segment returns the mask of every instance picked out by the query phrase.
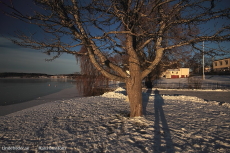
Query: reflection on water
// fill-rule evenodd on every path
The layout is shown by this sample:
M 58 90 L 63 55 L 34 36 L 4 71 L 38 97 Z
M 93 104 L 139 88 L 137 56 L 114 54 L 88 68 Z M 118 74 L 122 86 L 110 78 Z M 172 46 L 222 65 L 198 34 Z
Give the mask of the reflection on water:
M 27 101 L 31 100 L 53 93 L 63 90 L 63 89 L 73 87 L 74 83 L 73 81 L 69 80 L 65 80 L 39 79 L 0 79 L 0 105 L 8 105 Z

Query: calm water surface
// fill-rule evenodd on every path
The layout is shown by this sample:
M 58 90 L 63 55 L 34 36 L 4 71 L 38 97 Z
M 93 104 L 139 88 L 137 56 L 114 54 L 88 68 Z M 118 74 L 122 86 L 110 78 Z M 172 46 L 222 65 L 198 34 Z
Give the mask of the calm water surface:
M 75 82 L 70 80 L 61 80 L 43 79 L 0 79 L 0 106 L 14 104 L 23 102 L 35 99 L 39 97 L 51 94 L 62 90 L 68 88 L 75 86 Z

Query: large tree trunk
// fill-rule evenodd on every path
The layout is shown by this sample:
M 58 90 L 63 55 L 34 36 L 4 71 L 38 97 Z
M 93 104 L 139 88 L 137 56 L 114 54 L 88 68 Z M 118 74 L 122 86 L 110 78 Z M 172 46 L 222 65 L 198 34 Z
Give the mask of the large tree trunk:
M 130 106 L 130 117 L 134 117 L 141 116 L 143 115 L 142 100 L 142 83 L 141 76 L 140 72 L 136 72 L 134 76 L 129 78 L 127 78 L 126 83 L 127 92 L 129 100 Z
M 130 117 L 134 117 L 141 116 L 143 115 L 142 100 L 142 86 L 141 88 L 142 82 L 142 76 L 140 66 L 140 61 L 136 51 L 136 38 L 135 36 L 127 35 L 126 46 L 129 57 L 128 59 L 129 61 L 129 68 L 130 74 L 126 79 L 126 84 L 127 92 L 130 104 Z

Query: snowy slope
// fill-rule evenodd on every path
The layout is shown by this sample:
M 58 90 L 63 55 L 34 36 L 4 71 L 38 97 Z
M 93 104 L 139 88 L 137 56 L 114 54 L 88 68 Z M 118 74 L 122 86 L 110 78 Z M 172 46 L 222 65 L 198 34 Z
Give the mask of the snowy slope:
M 107 152 L 116 153 L 120 152 L 129 153 L 138 153 L 145 152 L 149 153 L 156 152 L 182 152 L 186 153 L 193 152 L 218 152 L 225 153 L 230 152 L 230 114 L 228 105 L 219 105 L 215 102 L 207 102 L 199 98 L 186 96 L 162 96 L 158 94 L 153 94 L 143 93 L 144 107 L 145 117 L 128 118 L 129 106 L 125 99 L 124 90 L 120 88 L 117 91 L 103 94 L 105 95 L 95 97 L 79 98 L 62 101 L 56 101 L 44 104 L 1 117 L 0 130 L 0 147 L 16 146 L 27 147 L 31 151 L 39 151 L 42 149 L 59 149 L 59 152 Z M 1 152 L 7 152 L 5 149 Z

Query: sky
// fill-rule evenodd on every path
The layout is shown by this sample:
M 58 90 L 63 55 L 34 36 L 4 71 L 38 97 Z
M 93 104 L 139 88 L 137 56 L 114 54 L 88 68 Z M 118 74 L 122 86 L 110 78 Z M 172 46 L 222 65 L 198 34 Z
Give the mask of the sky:
M 44 61 L 45 59 L 49 59 L 52 57 L 42 53 L 42 51 L 26 48 L 13 44 L 8 38 L 12 37 L 12 32 L 19 30 L 37 32 L 41 30 L 36 26 L 27 24 L 22 22 L 18 20 L 4 15 L 0 11 L 0 68 L 0 72 L 15 72 L 36 73 L 40 73 L 53 74 L 51 75 L 58 74 L 71 74 L 76 72 L 80 72 L 80 67 L 76 61 L 75 56 L 68 54 L 64 54 L 60 57 L 51 62 Z M 30 0 L 19 1 L 16 5 L 20 8 L 29 8 L 29 4 Z M 1 8 L 3 6 L 0 6 L 0 10 Z
M 41 52 L 26 48 L 21 47 L 14 44 L 9 40 L 3 37 L 0 37 L 0 72 L 15 72 L 36 73 L 57 74 L 68 74 L 77 72 L 81 72 L 79 66 L 76 61 L 75 57 L 72 55 L 68 55 L 66 54 L 55 60 L 51 62 L 48 62 L 44 60 L 47 59 L 52 58 L 47 55 Z
M 25 32 L 35 32 L 40 33 L 41 31 L 37 26 L 28 24 L 13 18 L 11 18 L 0 13 L 0 68 L 0 72 L 17 72 L 36 73 L 59 74 L 68 74 L 78 72 L 80 72 L 80 68 L 76 61 L 75 57 L 72 55 L 64 54 L 60 57 L 51 62 L 44 61 L 48 59 L 52 57 L 50 57 L 40 51 L 22 47 L 14 44 L 7 38 L 11 38 L 14 31 L 21 30 Z M 30 6 L 31 0 L 25 0 L 21 1 L 15 1 L 15 5 L 24 12 L 28 12 L 32 10 Z M 228 49 L 230 47 L 229 43 L 225 43 Z M 39 37 L 43 37 L 45 35 L 40 34 Z M 228 0 L 226 4 L 230 5 Z M 0 10 L 1 8 L 3 6 L 0 6 Z M 7 0 L 2 0 L 5 1 Z
M 26 48 L 21 47 L 14 44 L 9 40 L 3 37 L 0 37 L 0 73 L 3 72 L 15 72 L 36 73 L 40 73 L 53 74 L 51 75 L 58 74 L 69 74 L 77 72 L 81 72 L 79 66 L 76 61 L 75 57 L 72 55 L 68 55 L 66 54 L 50 62 L 45 61 L 45 59 L 47 59 L 52 58 L 47 55 L 41 52 Z

